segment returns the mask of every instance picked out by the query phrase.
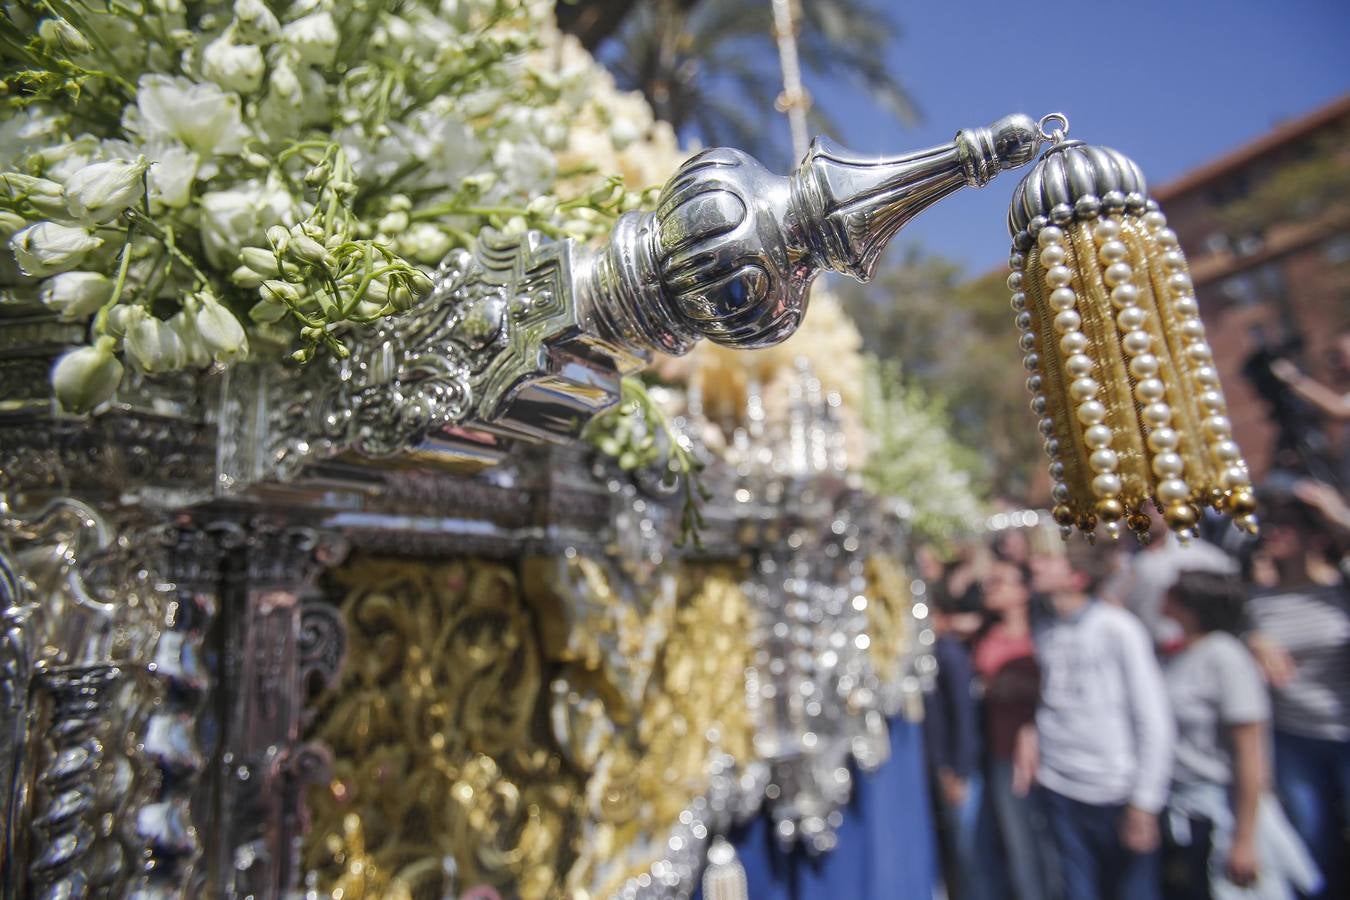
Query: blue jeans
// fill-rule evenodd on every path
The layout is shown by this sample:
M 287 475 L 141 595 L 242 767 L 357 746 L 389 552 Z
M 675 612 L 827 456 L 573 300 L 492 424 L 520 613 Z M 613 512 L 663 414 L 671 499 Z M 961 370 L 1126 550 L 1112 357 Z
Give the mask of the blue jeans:
M 985 855 L 981 832 L 988 828 L 983 780 L 977 771 L 968 778 L 965 800 L 959 808 L 947 805 L 940 789 L 935 786 L 935 791 L 946 828 L 949 854 L 944 879 L 947 883 L 948 896 L 954 900 L 994 900 L 999 896 L 991 878 L 989 861 Z
M 1042 788 L 1041 792 L 1050 832 L 1059 856 L 1062 888 L 1065 897 L 1075 900 L 1158 900 L 1160 894 L 1158 853 L 1137 854 L 1129 851 L 1121 843 L 1119 834 L 1124 804 L 1099 806 L 1083 803 Z
M 1053 887 L 1055 862 L 1042 811 L 1034 796 L 1017 796 L 1012 789 L 1012 764 L 1010 760 L 996 758 L 989 761 L 986 791 L 997 820 L 998 833 L 1006 856 L 1007 871 L 1015 897 L 1019 900 L 1049 900 L 1059 894 Z
M 1275 774 L 1280 797 L 1291 823 L 1301 836 L 1324 878 L 1324 889 L 1311 897 L 1320 899 L 1350 896 L 1350 876 L 1347 872 L 1347 862 L 1341 850 L 1350 798 L 1350 742 L 1340 742 L 1304 737 L 1274 730 Z

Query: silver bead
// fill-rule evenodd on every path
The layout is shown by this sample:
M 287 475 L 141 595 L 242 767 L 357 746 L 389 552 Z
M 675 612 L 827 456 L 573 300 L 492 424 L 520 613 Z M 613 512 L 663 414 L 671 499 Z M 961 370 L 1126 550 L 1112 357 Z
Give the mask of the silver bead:
M 1101 424 L 1096 424 L 1084 430 L 1084 441 L 1088 447 L 1095 449 L 1101 449 L 1109 447 L 1112 437 L 1112 433 L 1109 427 Z
M 1065 474 L 1066 469 L 1064 463 L 1058 461 L 1054 461 L 1049 468 L 1049 473 L 1054 480 L 1059 481 L 1063 479 Z
M 1016 327 L 1021 331 L 1027 331 L 1031 327 L 1033 320 L 1030 311 L 1023 311 L 1016 316 L 1015 323 Z
M 1160 478 L 1170 478 L 1179 476 L 1183 473 L 1184 464 L 1182 458 L 1178 453 L 1171 451 L 1165 451 L 1154 456 L 1151 466 L 1154 473 Z
M 1050 211 L 1050 218 L 1059 225 L 1068 225 L 1073 219 L 1073 208 L 1067 204 L 1061 203 L 1053 206 Z
M 1037 394 L 1031 399 L 1030 406 L 1033 412 L 1038 415 L 1044 415 L 1048 407 L 1048 399 L 1042 394 Z
M 1037 374 L 1029 377 L 1026 382 L 1027 390 L 1034 394 L 1038 393 L 1042 390 L 1043 384 L 1043 379 L 1041 375 Z
M 1058 503 L 1067 503 L 1071 499 L 1071 495 L 1068 486 L 1061 482 L 1053 485 L 1052 490 L 1052 498 Z
M 1104 209 L 1111 211 L 1116 211 L 1123 210 L 1125 206 L 1125 196 L 1123 192 L 1116 190 L 1111 190 L 1103 194 L 1101 199 Z
M 1010 299 L 1010 306 L 1014 312 L 1021 312 L 1027 309 L 1027 294 L 1022 291 L 1018 291 L 1011 294 Z
M 1050 417 L 1042 415 L 1038 422 L 1038 431 L 1045 437 L 1051 437 L 1054 433 L 1054 422 Z
M 1074 213 L 1077 218 L 1081 220 L 1094 218 L 1100 213 L 1101 205 L 1100 201 L 1094 195 L 1082 195 L 1074 202 Z
M 1009 290 L 1013 292 L 1018 292 L 1022 290 L 1024 279 L 1022 271 L 1014 271 L 1007 278 L 1006 283 Z
M 1113 473 L 1106 473 L 1095 476 L 1092 482 L 1093 493 L 1100 498 L 1112 498 L 1119 494 L 1121 487 L 1121 480 L 1119 476 Z
M 1059 441 L 1055 438 L 1051 438 L 1044 441 L 1043 448 L 1048 457 L 1055 458 L 1058 456 L 1060 449 Z
M 1019 345 L 1023 351 L 1028 352 L 1034 350 L 1036 343 L 1036 335 L 1032 332 L 1028 331 L 1024 331 L 1019 339 Z
M 1019 252 L 1013 252 L 1010 256 L 1008 262 L 1009 268 L 1013 270 L 1021 270 L 1025 264 L 1025 256 Z
M 1107 412 L 1105 407 L 1100 401 L 1089 400 L 1077 406 L 1076 415 L 1081 423 L 1089 426 L 1099 424 L 1105 419 Z
M 1033 372 L 1038 370 L 1040 361 L 1039 354 L 1032 352 L 1025 355 L 1023 359 L 1023 364 L 1026 369 Z

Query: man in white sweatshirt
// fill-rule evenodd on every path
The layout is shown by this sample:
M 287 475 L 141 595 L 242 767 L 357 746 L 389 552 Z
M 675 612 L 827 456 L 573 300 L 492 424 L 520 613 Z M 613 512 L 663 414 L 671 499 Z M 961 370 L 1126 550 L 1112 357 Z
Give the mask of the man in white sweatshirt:
M 1015 763 L 1015 786 L 1026 791 L 1035 779 L 1059 860 L 1063 896 L 1075 900 L 1153 900 L 1159 896 L 1157 815 L 1166 801 L 1172 761 L 1173 722 L 1151 640 L 1143 624 L 1130 612 L 1097 600 L 1094 593 L 1106 573 L 1106 552 L 1071 542 L 1068 556 L 1035 558 L 1032 562 L 1033 588 L 1051 598 L 1054 614 L 1033 628 L 1042 679 L 1035 725 L 1025 727 L 1019 737 Z

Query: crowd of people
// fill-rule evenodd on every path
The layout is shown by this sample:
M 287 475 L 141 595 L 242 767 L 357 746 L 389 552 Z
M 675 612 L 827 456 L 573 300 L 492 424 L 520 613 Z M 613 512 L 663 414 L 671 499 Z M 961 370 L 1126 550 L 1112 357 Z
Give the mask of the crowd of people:
M 1252 540 L 1217 519 L 1186 545 L 1159 524 L 1143 549 L 1126 542 L 1063 541 L 1040 526 L 1007 528 L 931 569 L 939 677 L 926 702 L 926 734 L 947 893 L 954 900 L 1047 900 L 1350 897 L 1347 806 L 1350 801 L 1350 601 L 1344 565 L 1350 558 L 1350 512 L 1339 490 L 1311 479 L 1276 476 L 1262 486 L 1262 535 Z

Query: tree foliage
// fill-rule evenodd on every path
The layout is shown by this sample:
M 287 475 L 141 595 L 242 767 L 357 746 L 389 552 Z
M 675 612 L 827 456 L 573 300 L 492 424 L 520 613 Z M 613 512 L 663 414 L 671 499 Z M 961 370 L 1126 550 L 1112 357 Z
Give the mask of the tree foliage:
M 974 468 L 991 493 L 1027 502 L 1044 460 L 1033 416 L 1027 409 L 1028 396 L 1003 272 L 997 270 L 971 280 L 956 262 L 911 248 L 886 268 L 869 285 L 841 284 L 837 288 L 846 309 L 857 323 L 868 352 L 900 364 L 905 380 L 944 405 L 954 439 L 974 451 L 982 463 Z

